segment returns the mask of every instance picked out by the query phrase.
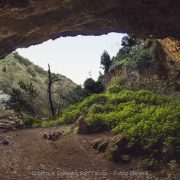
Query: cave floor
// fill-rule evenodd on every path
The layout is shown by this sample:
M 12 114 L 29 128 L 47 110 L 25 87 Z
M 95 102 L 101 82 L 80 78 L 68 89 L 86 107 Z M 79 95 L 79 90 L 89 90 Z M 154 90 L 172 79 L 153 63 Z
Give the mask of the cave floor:
M 0 138 L 4 138 L 8 139 L 9 143 L 8 145 L 0 145 L 0 180 L 30 180 L 43 179 L 47 180 L 68 179 L 73 179 L 77 180 L 86 179 L 84 180 L 99 179 L 113 180 L 120 179 L 149 179 L 153 175 L 149 172 L 146 172 L 140 169 L 138 165 L 138 160 L 134 159 L 128 164 L 116 164 L 112 162 L 106 160 L 101 153 L 98 154 L 90 145 L 93 139 L 99 137 L 112 136 L 108 133 L 89 135 L 72 135 L 62 136 L 56 141 L 51 141 L 43 139 L 43 133 L 48 132 L 57 131 L 57 129 L 49 129 L 37 128 L 35 129 L 21 130 L 0 134 Z M 164 176 L 162 179 L 166 179 Z

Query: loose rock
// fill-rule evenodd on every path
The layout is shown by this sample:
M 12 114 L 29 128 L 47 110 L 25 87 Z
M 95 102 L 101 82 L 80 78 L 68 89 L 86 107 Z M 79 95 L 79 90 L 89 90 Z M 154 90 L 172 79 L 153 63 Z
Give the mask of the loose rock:
M 120 154 L 117 148 L 111 148 L 107 149 L 107 151 L 105 153 L 105 158 L 110 161 L 112 161 L 116 163 L 120 161 Z
M 89 126 L 88 125 L 85 121 L 83 116 L 80 116 L 75 123 L 75 124 L 77 127 L 76 132 L 79 134 L 88 134 L 89 132 Z
M 98 145 L 97 150 L 99 152 L 105 152 L 106 149 L 108 145 L 108 140 L 106 139 Z
M 0 141 L 0 144 L 4 145 L 8 145 L 9 143 L 10 142 L 6 139 L 4 139 Z
M 127 154 L 122 154 L 124 155 L 120 155 L 122 156 L 120 157 L 122 162 L 127 163 L 129 163 L 131 160 L 131 156 Z
M 44 133 L 43 138 L 47 139 L 48 140 L 56 141 L 62 134 L 61 132 L 56 132 L 52 133 Z
M 99 138 L 95 139 L 92 143 L 93 144 L 91 144 L 94 149 L 97 149 L 99 144 L 103 142 L 104 138 Z

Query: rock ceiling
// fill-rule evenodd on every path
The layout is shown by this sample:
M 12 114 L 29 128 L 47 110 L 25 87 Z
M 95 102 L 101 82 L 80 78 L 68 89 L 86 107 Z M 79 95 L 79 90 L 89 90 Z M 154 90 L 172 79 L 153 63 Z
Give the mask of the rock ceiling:
M 99 35 L 111 32 L 127 33 L 141 37 L 163 38 L 168 37 L 173 37 L 180 40 L 180 0 L 15 0 L 0 0 L 0 57 L 3 57 L 17 48 L 38 44 L 50 39 L 55 39 L 64 36 L 87 35 Z

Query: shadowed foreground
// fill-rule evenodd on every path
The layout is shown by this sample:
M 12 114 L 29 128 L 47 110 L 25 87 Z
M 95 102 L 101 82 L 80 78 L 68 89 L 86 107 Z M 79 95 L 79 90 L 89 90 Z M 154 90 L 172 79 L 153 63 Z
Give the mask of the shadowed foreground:
M 9 140 L 9 145 L 4 145 L 0 144 L 0 179 L 6 180 L 10 180 L 14 179 L 18 180 L 35 179 L 114 179 L 146 179 L 150 178 L 151 174 L 145 171 L 140 170 L 140 169 L 137 165 L 137 160 L 133 160 L 130 164 L 117 164 L 108 161 L 103 158 L 101 154 L 97 154 L 90 146 L 90 142 L 95 138 L 103 136 L 108 136 L 111 134 L 87 135 L 89 136 L 76 135 L 62 136 L 56 141 L 50 141 L 43 139 L 43 134 L 49 130 L 43 129 L 37 128 L 39 129 L 32 129 L 13 132 L 5 133 L 0 135 L 0 140 L 4 137 Z

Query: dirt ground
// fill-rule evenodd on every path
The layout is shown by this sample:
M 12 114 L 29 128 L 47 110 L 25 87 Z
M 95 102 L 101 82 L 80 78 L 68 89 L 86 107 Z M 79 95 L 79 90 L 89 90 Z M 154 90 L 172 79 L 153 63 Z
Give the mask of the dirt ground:
M 57 129 L 53 130 L 49 129 L 38 128 L 34 129 L 22 130 L 0 134 L 0 140 L 4 138 L 9 140 L 9 145 L 0 145 L 0 180 L 47 180 L 69 179 L 78 180 L 96 180 L 101 179 L 105 180 L 142 179 L 152 179 L 151 173 L 142 170 L 138 168 L 136 164 L 136 160 L 134 160 L 129 164 L 116 164 L 112 162 L 106 160 L 103 156 L 103 154 L 99 154 L 94 150 L 90 146 L 91 141 L 97 137 L 106 136 L 110 136 L 110 134 L 87 135 L 74 135 L 62 136 L 56 141 L 51 141 L 43 139 L 43 134 L 46 132 L 56 131 Z

